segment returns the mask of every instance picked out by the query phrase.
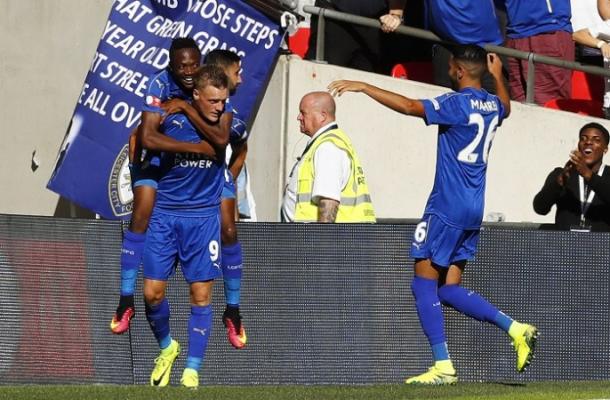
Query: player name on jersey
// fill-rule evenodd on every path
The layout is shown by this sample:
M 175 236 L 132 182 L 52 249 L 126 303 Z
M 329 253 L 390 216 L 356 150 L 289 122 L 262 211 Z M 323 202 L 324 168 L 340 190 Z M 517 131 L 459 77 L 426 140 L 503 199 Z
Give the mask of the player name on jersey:
M 496 102 L 494 101 L 484 101 L 477 99 L 472 99 L 470 100 L 471 104 L 471 108 L 486 112 L 497 111 L 498 111 L 498 107 Z

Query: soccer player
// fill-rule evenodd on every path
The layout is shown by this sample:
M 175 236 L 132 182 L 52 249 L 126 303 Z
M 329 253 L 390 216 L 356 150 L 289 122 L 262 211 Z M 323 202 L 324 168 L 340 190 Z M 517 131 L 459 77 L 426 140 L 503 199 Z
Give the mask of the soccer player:
M 172 366 L 180 351 L 180 345 L 171 336 L 169 303 L 165 296 L 167 281 L 174 272 L 176 260 L 180 262 L 183 274 L 190 287 L 191 313 L 188 324 L 189 345 L 186 365 L 181 380 L 183 386 L 193 388 L 199 385 L 198 372 L 203 361 L 212 325 L 212 314 L 211 299 L 214 279 L 221 275 L 220 232 L 220 197 L 224 183 L 224 150 L 217 147 L 215 156 L 187 153 L 175 153 L 163 152 L 160 156 L 161 177 L 158 181 L 156 201 L 148 228 L 143 260 L 144 282 L 144 294 L 147 319 L 161 350 L 150 378 L 151 386 L 166 386 L 169 382 Z M 221 68 L 214 66 L 202 66 L 194 77 L 193 105 L 202 118 L 213 124 L 219 124 L 228 96 L 228 84 L 226 76 Z M 185 114 L 169 114 L 162 123 L 162 128 L 166 135 L 180 141 L 201 142 L 198 131 Z M 227 126 L 225 139 L 228 143 L 229 130 Z
M 457 92 L 446 94 L 430 100 L 415 100 L 361 82 L 349 81 L 335 81 L 328 86 L 332 94 L 339 95 L 348 92 L 363 92 L 380 103 L 398 112 L 423 118 L 426 124 L 439 125 L 435 183 L 421 221 L 416 228 L 410 254 L 415 260 L 415 274 L 411 287 L 421 325 L 430 343 L 435 363 L 426 373 L 405 380 L 409 384 L 443 385 L 457 383 L 457 375 L 449 356 L 444 328 L 444 319 L 440 305 L 445 304 L 470 317 L 495 324 L 508 333 L 512 339 L 517 355 L 517 371 L 523 372 L 531 361 L 538 332 L 534 326 L 515 321 L 473 291 L 463 288 L 460 284 L 467 261 L 474 258 L 483 214 L 486 170 L 489 152 L 496 128 L 510 114 L 510 99 L 502 78 L 502 63 L 496 54 L 489 54 L 476 45 L 456 46 L 450 59 L 449 74 Z M 498 96 L 492 95 L 481 88 L 481 78 L 488 68 L 495 80 Z
M 116 334 L 122 334 L 128 330 L 130 321 L 135 313 L 133 292 L 134 293 L 138 269 L 142 261 L 142 255 L 149 219 L 154 205 L 159 169 L 159 159 L 155 152 L 161 151 L 202 153 L 210 155 L 210 146 L 227 146 L 222 139 L 223 132 L 231 121 L 231 115 L 223 115 L 220 124 L 211 125 L 201 117 L 189 103 L 192 98 L 193 76 L 201 61 L 201 53 L 195 41 L 190 38 L 176 38 L 172 42 L 169 52 L 170 60 L 167 69 L 157 72 L 150 77 L 142 112 L 141 125 L 130 135 L 130 160 L 132 160 L 132 177 L 134 198 L 132 215 L 128 230 L 124 234 L 121 253 L 121 294 L 118 306 L 110 324 L 111 331 Z M 160 132 L 160 125 L 164 114 L 175 110 L 163 108 L 169 99 L 183 99 L 179 111 L 186 114 L 204 138 L 208 139 L 209 143 L 187 143 L 178 141 Z M 148 152 L 142 161 L 142 147 Z
M 229 342 L 235 349 L 242 349 L 247 344 L 247 336 L 241 318 L 239 308 L 240 300 L 242 269 L 243 269 L 241 244 L 238 240 L 236 226 L 236 189 L 234 181 L 242 170 L 247 153 L 247 141 L 249 134 L 243 121 L 231 103 L 227 102 L 225 112 L 232 113 L 233 117 L 229 138 L 229 142 L 231 151 L 227 151 L 226 164 L 225 183 L 222 194 L 221 209 L 222 269 L 226 306 L 223 316 L 223 322 L 226 328 Z M 216 49 L 207 54 L 205 58 L 205 65 L 217 65 L 223 69 L 228 79 L 230 96 L 235 95 L 237 89 L 242 82 L 241 73 L 241 59 L 236 53 L 226 50 Z M 164 107 L 167 113 L 180 112 L 181 108 L 185 106 L 185 101 L 177 99 L 168 101 Z

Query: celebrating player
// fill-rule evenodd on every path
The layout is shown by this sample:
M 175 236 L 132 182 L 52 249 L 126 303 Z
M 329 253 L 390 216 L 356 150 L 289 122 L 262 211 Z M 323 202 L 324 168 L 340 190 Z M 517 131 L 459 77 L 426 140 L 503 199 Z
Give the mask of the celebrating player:
M 121 254 L 121 294 L 118 306 L 110 324 L 111 331 L 116 334 L 122 334 L 128 330 L 131 319 L 135 312 L 133 295 L 138 271 L 141 262 L 148 224 L 155 200 L 157 182 L 159 175 L 159 159 L 155 152 L 159 151 L 200 153 L 211 155 L 216 154 L 210 145 L 223 147 L 222 132 L 231 122 L 231 115 L 223 116 L 220 124 L 212 125 L 201 118 L 193 107 L 185 108 L 185 112 L 193 122 L 202 136 L 210 142 L 190 143 L 180 142 L 160 132 L 161 117 L 165 112 L 161 107 L 162 103 L 172 98 L 191 99 L 193 87 L 193 75 L 200 65 L 201 53 L 194 40 L 187 38 L 178 38 L 173 40 L 169 51 L 170 61 L 167 69 L 158 72 L 151 76 L 145 98 L 140 126 L 130 135 L 130 154 L 134 201 L 130 225 L 123 238 Z M 142 158 L 143 147 L 148 151 Z
M 170 51 L 170 64 L 168 70 L 157 73 L 147 93 L 147 105 L 143 108 L 142 145 L 148 149 L 164 151 L 196 152 L 192 149 L 183 147 L 195 145 L 181 143 L 159 132 L 159 125 L 163 114 L 184 113 L 204 136 L 208 138 L 213 146 L 224 145 L 219 139 L 219 127 L 229 122 L 228 118 L 232 117 L 230 140 L 233 150 L 233 154 L 228 165 L 230 173 L 225 174 L 226 180 L 222 195 L 222 264 L 226 301 L 227 305 L 223 317 L 229 341 L 234 348 L 241 349 L 246 345 L 247 337 L 241 319 L 239 309 L 242 267 L 242 254 L 235 227 L 235 189 L 232 178 L 237 176 L 241 170 L 246 156 L 248 132 L 245 128 L 245 123 L 238 118 L 236 110 L 229 106 L 225 109 L 229 115 L 223 116 L 219 126 L 211 126 L 199 116 L 190 103 L 192 92 L 192 75 L 199 64 L 201 54 L 195 42 L 187 38 L 174 39 Z M 134 178 L 134 209 L 130 226 L 124 237 L 121 264 L 122 285 L 119 305 L 111 323 L 111 330 L 118 334 L 123 333 L 129 329 L 129 323 L 135 311 L 133 297 L 135 282 L 143 248 L 146 230 L 155 199 L 157 167 L 153 163 L 147 162 L 146 167 L 138 170 L 139 178 Z M 205 63 L 220 66 L 228 77 L 229 92 L 232 96 L 241 82 L 241 60 L 236 54 L 225 50 L 214 50 L 207 55 Z M 168 148 L 167 143 L 173 144 Z
M 460 284 L 467 261 L 475 256 L 483 213 L 487 160 L 496 128 L 510 114 L 510 99 L 502 78 L 502 64 L 496 54 L 489 54 L 475 44 L 455 47 L 449 66 L 449 74 L 457 92 L 446 94 L 430 100 L 415 100 L 361 82 L 351 81 L 336 81 L 328 85 L 331 93 L 338 95 L 348 92 L 363 92 L 378 102 L 398 112 L 423 118 L 427 125 L 439 125 L 435 183 L 421 221 L 416 228 L 410 254 L 415 260 L 415 275 L 411 285 L 421 326 L 430 343 L 435 363 L 426 373 L 405 380 L 409 384 L 443 385 L 457 383 L 457 375 L 449 356 L 444 328 L 444 319 L 440 305 L 445 304 L 470 317 L 495 324 L 508 333 L 512 339 L 517 355 L 517 371 L 523 372 L 531 361 L 538 332 L 534 326 L 514 321 L 475 292 L 463 288 Z M 495 80 L 498 96 L 492 95 L 481 88 L 481 79 L 487 68 Z
M 150 379 L 152 386 L 166 386 L 169 382 L 172 366 L 180 351 L 179 343 L 172 339 L 170 331 L 170 309 L 165 293 L 167 281 L 174 272 L 176 259 L 180 262 L 183 274 L 190 287 L 191 312 L 188 324 L 189 347 L 186 364 L 181 381 L 183 386 L 194 388 L 199 385 L 198 372 L 203 361 L 212 325 L 212 311 L 211 302 L 213 282 L 220 274 L 220 197 L 224 183 L 224 151 L 219 147 L 214 157 L 189 153 L 175 153 L 163 152 L 160 156 L 161 177 L 158 181 L 156 201 L 149 225 L 143 260 L 144 282 L 144 293 L 147 319 L 161 350 Z M 193 104 L 199 114 L 210 123 L 218 124 L 223 113 L 228 94 L 227 78 L 221 68 L 213 66 L 202 66 L 194 77 Z M 183 141 L 200 142 L 199 132 L 185 114 L 169 114 L 162 123 L 162 130 L 170 137 Z M 227 126 L 225 143 L 228 142 L 229 130 Z
M 226 306 L 223 316 L 223 322 L 227 330 L 227 336 L 230 343 L 234 348 L 239 349 L 245 347 L 247 340 L 246 332 L 242 323 L 239 308 L 240 300 L 242 269 L 243 265 L 241 245 L 238 240 L 236 226 L 236 189 L 234 181 L 242 170 L 247 153 L 247 140 L 249 135 L 245 127 L 245 123 L 241 120 L 237 111 L 228 100 L 225 112 L 232 113 L 233 117 L 229 139 L 230 149 L 227 153 L 226 163 L 225 184 L 222 193 L 221 209 L 222 267 Z M 205 65 L 215 65 L 223 69 L 227 76 L 230 96 L 235 95 L 238 87 L 242 82 L 241 75 L 241 59 L 236 53 L 226 50 L 216 49 L 207 54 L 205 58 Z M 188 105 L 183 99 L 176 99 L 168 101 L 163 107 L 167 113 L 179 112 Z

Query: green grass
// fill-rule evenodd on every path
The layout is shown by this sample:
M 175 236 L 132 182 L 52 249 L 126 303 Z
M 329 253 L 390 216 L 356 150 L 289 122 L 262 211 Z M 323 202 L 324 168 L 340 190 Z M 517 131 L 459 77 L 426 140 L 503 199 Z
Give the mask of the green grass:
M 350 386 L 203 386 L 195 391 L 177 387 L 157 388 L 142 386 L 81 385 L 63 386 L 46 386 L 38 385 L 16 386 L 0 386 L 0 399 L 56 400 L 68 400 L 93 399 L 100 400 L 148 400 L 159 399 L 194 400 L 198 399 L 215 400 L 233 399 L 246 400 L 276 400 L 294 399 L 299 400 L 318 399 L 353 399 L 372 400 L 423 399 L 427 400 L 446 399 L 464 400 L 469 399 L 492 400 L 501 399 L 505 400 L 592 399 L 610 399 L 610 382 L 546 382 L 523 384 L 463 383 L 453 386 L 445 387 L 421 387 L 400 385 Z

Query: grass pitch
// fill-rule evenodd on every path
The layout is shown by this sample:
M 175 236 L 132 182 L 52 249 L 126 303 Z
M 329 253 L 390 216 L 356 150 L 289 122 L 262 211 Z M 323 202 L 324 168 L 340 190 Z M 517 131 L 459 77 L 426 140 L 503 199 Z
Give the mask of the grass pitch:
M 463 400 L 470 399 L 493 400 L 543 400 L 556 399 L 575 400 L 610 399 L 610 382 L 543 382 L 523 384 L 497 383 L 461 383 L 454 386 L 440 387 L 429 387 L 397 385 L 351 386 L 203 386 L 196 391 L 178 387 L 156 388 L 144 386 L 77 385 L 67 386 L 47 386 L 37 385 L 15 386 L 0 386 L 0 399 L 26 400 L 78 400 L 82 399 L 109 400 L 149 400 L 153 399 L 192 400 L 200 399 L 215 400 L 237 399 L 242 400 L 280 400 L 293 399 L 297 400 L 350 399 L 362 400 L 435 399 L 448 399 Z

